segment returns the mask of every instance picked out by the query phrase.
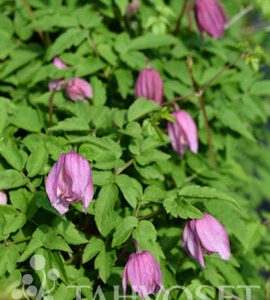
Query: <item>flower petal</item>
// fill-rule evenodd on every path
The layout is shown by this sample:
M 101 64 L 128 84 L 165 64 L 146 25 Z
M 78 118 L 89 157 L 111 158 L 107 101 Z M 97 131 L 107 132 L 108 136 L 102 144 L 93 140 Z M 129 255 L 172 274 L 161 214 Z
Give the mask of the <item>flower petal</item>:
M 201 248 L 199 239 L 196 233 L 195 222 L 197 221 L 193 220 L 190 220 L 186 225 L 184 229 L 183 236 L 183 247 L 194 259 L 200 263 L 202 267 L 205 267 L 205 264 L 203 256 L 202 248 Z
M 198 151 L 198 137 L 197 126 L 193 119 L 186 111 L 182 110 L 178 110 L 173 114 L 176 119 L 177 122 L 181 128 L 183 132 L 188 143 L 188 145 L 192 152 L 197 153 Z
M 219 253 L 220 257 L 225 260 L 229 259 L 231 253 L 230 248 L 230 244 L 227 232 L 224 226 L 217 220 L 209 214 L 205 213 L 203 218 L 196 221 L 196 231 L 202 245 L 207 251 Z

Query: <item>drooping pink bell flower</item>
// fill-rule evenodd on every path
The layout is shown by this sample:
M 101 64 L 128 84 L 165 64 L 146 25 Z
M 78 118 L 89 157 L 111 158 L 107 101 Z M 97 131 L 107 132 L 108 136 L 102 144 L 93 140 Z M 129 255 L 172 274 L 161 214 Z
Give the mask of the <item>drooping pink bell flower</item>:
M 67 67 L 67 65 L 58 57 L 54 57 L 53 62 L 54 66 L 58 68 L 59 69 L 63 69 Z
M 161 78 L 160 75 L 157 70 L 151 67 L 150 63 L 148 63 L 147 67 L 141 71 L 139 75 L 135 84 L 135 92 L 136 98 L 145 97 L 149 100 L 152 100 L 156 102 L 161 105 L 162 104 L 163 92 L 163 83 Z
M 162 275 L 160 267 L 158 263 L 150 252 L 148 251 L 141 252 L 136 241 L 136 247 L 137 249 L 136 253 L 130 254 L 128 261 L 126 265 L 123 273 L 122 284 L 124 300 L 126 296 L 127 284 L 129 282 L 133 291 L 139 294 L 140 298 L 144 298 L 151 294 L 156 294 L 162 286 Z
M 182 156 L 188 147 L 192 152 L 197 153 L 198 151 L 198 135 L 197 128 L 196 124 L 190 115 L 186 111 L 182 110 L 177 110 L 172 114 L 176 121 L 174 122 L 168 122 L 167 128 L 173 149 Z
M 140 2 L 138 1 L 132 1 L 127 7 L 126 12 L 126 16 L 129 18 L 133 15 L 139 10 L 140 6 Z
M 183 247 L 189 254 L 192 257 L 199 262 L 202 267 L 205 267 L 205 264 L 203 256 L 204 253 L 209 254 L 218 253 L 220 257 L 224 260 L 228 260 L 231 254 L 229 238 L 226 230 L 222 224 L 212 216 L 206 212 L 202 219 L 188 221 L 184 229 L 183 236 Z
M 4 191 L 0 191 L 0 205 L 6 205 L 8 200 L 7 195 Z
M 195 17 L 197 25 L 202 37 L 203 37 L 205 31 L 207 33 L 212 37 L 219 38 L 224 35 L 226 21 L 227 21 L 226 15 L 222 6 L 217 0 L 195 0 L 194 10 L 195 12 Z
M 84 100 L 88 98 L 92 98 L 93 97 L 93 93 L 91 85 L 86 81 L 82 79 L 75 77 L 68 81 L 68 82 L 66 86 L 66 93 L 69 98 L 74 101 L 80 100 Z
M 70 152 L 72 153 L 63 154 L 59 157 L 58 161 L 54 164 L 46 180 L 46 191 L 52 205 L 61 215 L 67 212 L 71 203 L 76 202 L 82 200 L 83 208 L 85 212 L 93 198 L 94 190 L 92 179 L 92 175 L 91 168 L 88 161 L 80 155 L 76 153 Z

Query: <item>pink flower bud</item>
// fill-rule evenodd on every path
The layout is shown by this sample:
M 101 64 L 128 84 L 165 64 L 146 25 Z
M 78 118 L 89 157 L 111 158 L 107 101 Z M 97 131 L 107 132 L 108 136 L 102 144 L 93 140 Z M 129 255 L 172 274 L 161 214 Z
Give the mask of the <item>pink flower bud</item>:
M 94 189 L 93 185 L 92 178 L 91 168 L 87 160 L 80 155 L 76 153 L 70 152 L 72 153 L 63 154 L 59 157 L 58 161 L 54 164 L 46 180 L 46 191 L 51 203 L 60 214 L 63 214 L 67 212 L 71 203 L 76 202 L 82 200 L 83 205 L 83 209 L 85 212 L 93 198 Z
M 195 4 L 194 8 L 197 25 L 202 37 L 205 31 L 211 36 L 218 38 L 222 37 L 224 34 L 226 21 L 227 21 L 226 15 L 223 8 L 220 3 L 216 0 L 195 0 Z
M 183 236 L 183 247 L 189 254 L 192 257 L 201 264 L 202 267 L 205 267 L 205 261 L 204 263 L 203 253 L 210 254 L 214 253 L 218 253 L 223 260 L 229 260 L 231 252 L 230 248 L 230 244 L 227 232 L 223 225 L 218 221 L 214 217 L 207 213 L 205 213 L 202 219 L 188 221 L 184 229 Z
M 59 69 L 63 69 L 67 67 L 67 65 L 58 57 L 54 57 L 53 62 L 54 66 L 58 68 Z
M 175 118 L 176 122 L 168 122 L 167 128 L 169 137 L 170 137 L 172 146 L 175 151 L 181 155 L 183 155 L 186 149 L 189 148 L 192 152 L 197 153 L 198 151 L 198 137 L 197 128 L 196 124 L 190 115 L 186 111 L 182 110 L 178 110 L 173 113 L 173 117 Z
M 153 68 L 148 64 L 147 68 L 141 71 L 139 75 L 135 84 L 135 92 L 136 98 L 145 97 L 149 100 L 152 100 L 156 102 L 161 105 L 163 96 L 163 83 L 161 78 L 157 70 Z
M 93 93 L 91 85 L 86 81 L 76 77 L 72 79 L 67 83 L 66 90 L 67 95 L 71 100 L 75 101 L 79 100 L 83 100 L 87 98 L 91 98 L 93 97 Z
M 138 1 L 134 1 L 130 3 L 127 7 L 126 12 L 126 16 L 130 18 L 133 15 L 139 10 L 140 6 L 140 2 Z
M 129 282 L 133 291 L 137 292 L 141 298 L 144 298 L 151 294 L 157 293 L 162 286 L 162 275 L 160 267 L 158 263 L 150 252 L 147 251 L 141 252 L 137 250 L 137 252 L 130 255 L 127 263 L 124 270 L 122 281 L 122 286 L 124 294 L 124 298 L 125 300 L 127 286 L 127 282 Z
M 7 195 L 4 191 L 0 191 L 0 205 L 6 205 L 8 200 Z

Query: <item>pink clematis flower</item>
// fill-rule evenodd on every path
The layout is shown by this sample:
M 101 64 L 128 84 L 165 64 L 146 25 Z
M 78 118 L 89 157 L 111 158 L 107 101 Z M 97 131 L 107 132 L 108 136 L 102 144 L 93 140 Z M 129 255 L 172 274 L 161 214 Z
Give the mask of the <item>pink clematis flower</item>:
M 163 83 L 161 78 L 157 70 L 151 67 L 150 63 L 148 63 L 147 68 L 142 70 L 139 75 L 135 84 L 135 94 L 137 98 L 144 97 L 145 97 L 150 100 L 152 100 L 156 102 L 161 105 L 162 104 L 163 92 Z
M 53 62 L 54 66 L 58 68 L 59 69 L 63 69 L 67 67 L 67 65 L 58 57 L 54 57 Z
M 226 15 L 223 8 L 220 3 L 216 0 L 195 0 L 194 10 L 195 12 L 195 17 L 197 25 L 202 37 L 206 31 L 210 36 L 217 38 L 221 38 L 224 34 L 226 21 L 227 21 Z
M 74 101 L 80 100 L 84 100 L 87 98 L 91 98 L 93 97 L 93 93 L 91 85 L 86 81 L 75 77 L 68 81 L 66 88 L 66 93 L 69 98 Z
M 229 260 L 231 252 L 230 248 L 230 244 L 227 232 L 223 225 L 211 215 L 207 213 L 205 213 L 202 219 L 188 221 L 184 229 L 183 236 L 183 247 L 189 254 L 193 258 L 200 263 L 201 267 L 205 267 L 205 264 L 203 256 L 204 253 L 210 254 L 214 253 L 218 253 L 223 260 Z
M 169 137 L 170 137 L 172 146 L 174 150 L 182 156 L 186 150 L 186 148 L 190 148 L 191 152 L 198 153 L 198 137 L 197 128 L 196 124 L 190 115 L 186 111 L 182 110 L 178 110 L 173 113 L 173 117 L 175 118 L 176 122 L 168 122 L 167 128 Z
M 0 191 L 0 205 L 6 205 L 8 200 L 7 195 L 4 191 Z
M 94 190 L 92 179 L 92 175 L 91 168 L 88 161 L 80 155 L 76 153 L 70 152 L 72 153 L 63 154 L 59 157 L 58 161 L 54 164 L 46 180 L 46 191 L 52 205 L 61 215 L 67 212 L 71 203 L 76 202 L 82 200 L 83 205 L 83 209 L 85 212 L 93 198 Z
M 140 2 L 138 1 L 132 1 L 127 7 L 126 12 L 126 16 L 129 18 L 133 15 L 139 10 L 140 6 Z
M 136 246 L 137 250 L 136 253 L 130 254 L 129 258 L 124 270 L 122 281 L 122 286 L 124 294 L 124 300 L 126 296 L 127 282 L 129 282 L 133 291 L 139 294 L 140 298 L 144 298 L 151 294 L 156 294 L 162 286 L 162 275 L 160 267 L 158 263 L 150 252 L 147 251 L 141 252 L 136 241 Z

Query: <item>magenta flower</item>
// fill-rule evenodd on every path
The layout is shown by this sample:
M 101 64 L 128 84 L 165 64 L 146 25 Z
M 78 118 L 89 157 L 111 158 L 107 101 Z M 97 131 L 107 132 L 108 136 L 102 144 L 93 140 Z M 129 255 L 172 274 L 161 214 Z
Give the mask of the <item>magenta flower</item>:
M 161 78 L 157 70 L 151 67 L 151 66 L 148 62 L 147 68 L 141 71 L 139 75 L 135 84 L 135 92 L 136 98 L 145 97 L 150 100 L 152 100 L 156 102 L 161 105 L 163 96 L 163 83 Z
M 202 267 L 205 267 L 205 264 L 203 256 L 204 253 L 209 254 L 218 253 L 223 260 L 229 260 L 231 252 L 230 249 L 230 244 L 227 232 L 223 225 L 218 221 L 214 217 L 207 213 L 205 213 L 202 219 L 188 221 L 184 229 L 183 236 L 183 247 L 189 254 L 192 257 L 199 262 Z
M 220 3 L 216 0 L 195 0 L 194 8 L 197 25 L 202 37 L 206 31 L 210 36 L 218 38 L 222 37 L 224 34 L 226 21 L 227 21 L 226 15 L 223 8 Z
M 53 62 L 54 66 L 58 68 L 59 69 L 63 69 L 67 67 L 67 65 L 58 57 L 54 57 Z
M 162 286 L 162 275 L 160 267 L 158 263 L 150 252 L 146 251 L 142 252 L 140 251 L 137 245 L 137 252 L 130 255 L 127 263 L 124 270 L 122 281 L 122 286 L 125 300 L 127 286 L 127 282 L 129 282 L 131 286 L 132 290 L 139 294 L 140 297 L 143 298 L 147 297 L 148 295 L 157 293 Z
M 61 215 L 67 212 L 71 203 L 76 202 L 82 200 L 83 205 L 83 209 L 85 212 L 93 198 L 94 190 L 92 179 L 91 166 L 90 168 L 89 162 L 80 155 L 76 153 L 70 152 L 72 153 L 63 154 L 59 157 L 58 161 L 54 164 L 46 180 L 46 191 L 52 205 Z
M 66 88 L 66 91 L 67 95 L 71 100 L 75 101 L 79 100 L 83 100 L 87 98 L 91 98 L 93 97 L 93 93 L 91 85 L 86 81 L 75 77 L 68 81 Z
M 169 137 L 170 137 L 172 146 L 175 151 L 181 155 L 183 155 L 187 147 L 193 152 L 196 153 L 198 152 L 198 137 L 197 128 L 196 124 L 190 115 L 186 111 L 182 110 L 178 110 L 173 113 L 173 117 L 175 118 L 176 122 L 168 122 L 167 128 Z
M 7 195 L 4 191 L 0 191 L 0 205 L 6 205 L 8 200 Z
M 140 6 L 140 2 L 138 1 L 132 1 L 127 7 L 126 12 L 126 16 L 130 18 L 133 15 L 139 10 Z

